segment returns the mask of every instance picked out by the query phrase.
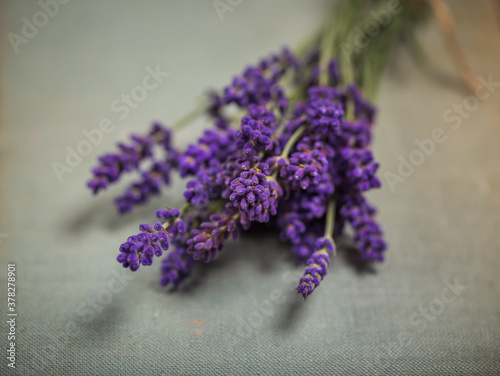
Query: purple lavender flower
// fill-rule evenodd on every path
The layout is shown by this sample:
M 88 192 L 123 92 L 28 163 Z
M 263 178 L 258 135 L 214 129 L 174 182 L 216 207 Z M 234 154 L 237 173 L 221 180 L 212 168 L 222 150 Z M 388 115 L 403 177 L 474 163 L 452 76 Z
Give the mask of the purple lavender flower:
M 291 252 L 296 256 L 297 260 L 301 262 L 310 257 L 314 251 L 318 237 L 317 233 L 312 232 L 308 232 L 301 235 L 298 244 L 293 244 L 291 248 Z
M 304 274 L 300 280 L 297 289 L 297 293 L 301 293 L 305 300 L 318 286 L 327 273 L 328 268 L 330 265 L 330 257 L 329 253 L 333 254 L 336 248 L 330 238 L 321 238 L 316 241 L 316 246 L 320 250 L 315 251 L 307 261 L 307 265 Z
M 157 122 L 152 125 L 152 126 L 149 132 L 149 137 L 156 145 L 160 145 L 163 149 L 169 151 L 174 150 L 172 143 L 172 134 L 171 130 Z
M 181 216 L 180 210 L 176 209 L 163 209 L 156 211 L 156 218 L 166 221 L 162 224 L 165 229 L 166 233 L 170 234 L 170 236 L 174 238 L 181 234 L 182 236 L 186 231 L 186 224 L 184 220 Z
M 345 221 L 349 222 L 354 230 L 355 234 L 354 240 L 357 248 L 360 253 L 363 260 L 374 261 L 383 261 L 384 257 L 384 252 L 387 246 L 383 238 L 382 230 L 374 218 L 376 211 L 361 194 L 351 193 L 342 199 L 344 202 L 340 211 L 341 215 Z
M 342 131 L 348 139 L 345 143 L 350 145 L 354 148 L 358 148 L 360 149 L 368 147 L 370 143 L 372 138 L 371 125 L 367 119 L 361 118 L 354 121 L 350 121 L 344 120 L 342 124 Z
M 367 120 L 371 123 L 373 123 L 376 111 L 375 107 L 370 103 L 364 99 L 360 90 L 355 84 L 348 84 L 346 91 L 347 95 L 352 99 L 354 106 L 354 114 L 357 119 L 363 118 Z
M 222 104 L 234 103 L 243 108 L 252 104 L 263 105 L 267 104 L 272 101 L 283 111 L 287 104 L 286 99 L 278 83 L 285 73 L 290 70 L 296 70 L 300 67 L 300 63 L 290 50 L 285 49 L 280 54 L 272 55 L 268 58 L 264 59 L 256 65 L 247 67 L 242 75 L 237 76 L 233 79 L 232 84 L 224 88 L 224 94 L 222 97 Z
M 242 117 L 242 123 L 241 130 L 238 135 L 237 148 L 242 149 L 246 158 L 251 159 L 256 156 L 261 152 L 265 150 L 267 146 L 271 143 L 271 138 L 272 133 L 271 129 L 264 127 L 262 123 L 247 117 Z
M 180 174 L 183 178 L 189 175 L 196 175 L 201 168 L 208 166 L 215 162 L 225 160 L 229 154 L 235 150 L 235 144 L 236 132 L 231 129 L 226 129 L 224 130 L 206 130 L 203 135 L 203 136 L 198 139 L 198 143 L 189 145 L 185 152 L 179 157 L 179 166 Z
M 131 135 L 132 144 L 128 145 L 121 143 L 118 144 L 120 151 L 119 153 L 109 153 L 99 157 L 100 164 L 92 170 L 94 177 L 86 184 L 92 190 L 95 195 L 101 190 L 107 188 L 112 183 L 118 181 L 123 173 L 132 171 L 138 168 L 140 162 L 144 159 L 152 155 L 152 142 L 149 138 L 136 135 Z
M 123 195 L 116 198 L 115 201 L 117 207 L 120 213 L 125 213 L 131 211 L 135 205 L 147 202 L 150 196 L 157 195 L 161 192 L 161 188 L 162 184 L 170 184 L 170 175 L 172 168 L 172 163 L 158 161 L 153 163 L 153 164 L 149 171 L 143 173 L 141 181 L 134 183 L 128 187 Z
M 159 257 L 163 254 L 163 250 L 168 250 L 169 244 L 167 234 L 161 223 L 157 222 L 153 227 L 147 224 L 141 224 L 140 229 L 142 232 L 137 235 L 129 237 L 126 242 L 120 246 L 120 253 L 117 257 L 117 260 L 126 268 L 130 268 L 131 271 L 137 271 L 141 264 L 145 266 L 150 266 L 153 262 L 153 257 L 155 256 Z
M 302 193 L 294 196 L 300 206 L 305 218 L 309 219 L 320 218 L 325 214 L 327 203 L 335 191 L 335 187 L 332 182 L 331 178 L 328 174 L 324 174 L 319 184 L 312 186 L 306 191 L 302 191 Z
M 326 134 L 333 131 L 340 134 L 340 126 L 344 113 L 343 104 L 336 102 L 337 90 L 333 88 L 321 87 L 314 87 L 309 90 L 309 93 L 311 98 L 307 110 L 307 120 L 313 129 L 317 132 Z
M 265 222 L 269 221 L 269 214 L 275 215 L 277 211 L 278 198 L 283 194 L 280 185 L 268 174 L 268 166 L 260 163 L 259 168 L 253 168 L 247 171 L 241 172 L 239 176 L 233 180 L 228 188 L 222 193 L 222 197 L 228 197 L 235 207 L 239 209 L 240 213 L 246 213 L 250 220 L 255 220 L 261 222 Z
M 201 165 L 210 160 L 212 156 L 210 150 L 199 145 L 195 144 L 190 144 L 180 158 L 179 165 L 180 174 L 183 178 L 189 175 L 195 175 L 199 169 Z
M 302 240 L 301 236 L 306 230 L 306 226 L 303 222 L 301 217 L 298 213 L 294 212 L 288 212 L 288 213 L 281 215 L 278 221 L 278 226 L 281 228 L 280 237 L 283 241 L 289 241 L 293 244 L 298 244 Z
M 321 176 L 329 165 L 325 153 L 320 149 L 316 149 L 310 150 L 304 147 L 301 150 L 294 153 L 288 158 L 281 158 L 278 162 L 278 166 L 280 166 L 280 177 L 290 182 L 292 188 L 300 187 L 302 189 L 306 189 L 311 185 L 318 185 L 321 180 Z M 320 144 L 315 146 L 318 147 Z
M 186 246 L 178 245 L 176 249 L 172 252 L 170 252 L 162 262 L 161 269 L 161 274 L 160 285 L 165 286 L 172 284 L 176 286 L 189 275 L 192 267 L 195 261 L 192 258 L 186 251 Z
M 236 148 L 241 150 L 244 158 L 251 161 L 256 162 L 258 161 L 257 155 L 266 150 L 271 143 L 271 138 L 277 127 L 276 116 L 264 107 L 260 106 L 250 105 L 248 108 L 249 116 L 244 116 L 241 120 L 241 129 L 237 134 Z
M 195 207 L 205 207 L 209 200 L 209 196 L 204 186 L 197 180 L 192 180 L 187 182 L 186 187 L 187 188 L 184 192 L 184 196 L 187 202 L 191 204 L 195 205 Z
M 150 196 L 160 194 L 161 186 L 170 184 L 170 173 L 177 165 L 178 152 L 171 145 L 172 136 L 170 130 L 158 123 L 154 123 L 147 136 L 131 135 L 132 143 L 128 145 L 122 143 L 118 145 L 120 153 L 109 153 L 99 157 L 100 164 L 92 170 L 94 176 L 87 184 L 92 190 L 95 195 L 101 190 L 118 181 L 124 173 L 135 171 L 141 171 L 140 164 L 148 160 L 152 162 L 148 170 L 141 173 L 141 180 L 135 182 L 125 189 L 125 193 L 114 200 L 120 213 L 125 213 L 131 211 L 135 205 L 146 202 Z M 154 148 L 156 144 L 166 156 L 163 158 L 157 158 Z
M 231 236 L 236 240 L 239 234 L 236 221 L 239 216 L 230 208 L 223 214 L 212 214 L 209 220 L 200 224 L 200 229 L 193 229 L 191 232 L 191 238 L 187 240 L 187 253 L 191 255 L 194 260 L 199 260 L 201 259 L 208 262 L 216 258 L 223 248 L 226 240 Z
M 381 186 L 381 184 L 375 174 L 379 166 L 378 163 L 375 163 L 371 151 L 367 149 L 358 149 L 346 147 L 340 150 L 338 154 L 338 158 L 336 162 L 336 169 L 343 171 L 344 185 L 349 186 L 351 190 L 355 190 L 366 191 L 373 188 L 377 188 Z

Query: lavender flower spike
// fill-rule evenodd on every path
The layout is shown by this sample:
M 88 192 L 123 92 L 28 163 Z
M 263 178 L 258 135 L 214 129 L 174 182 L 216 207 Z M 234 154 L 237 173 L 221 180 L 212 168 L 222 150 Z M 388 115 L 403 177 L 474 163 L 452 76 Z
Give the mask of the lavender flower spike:
M 304 274 L 300 280 L 297 289 L 297 293 L 301 293 L 305 300 L 316 288 L 317 288 L 327 273 L 328 268 L 330 264 L 330 254 L 334 254 L 335 250 L 335 245 L 332 236 L 335 222 L 336 202 L 335 198 L 332 197 L 329 201 L 326 214 L 325 235 L 316 241 L 316 250 L 307 261 L 307 265 Z
M 135 271 L 139 269 L 140 265 L 147 266 L 152 265 L 154 256 L 160 257 L 163 253 L 163 250 L 169 250 L 168 234 L 161 223 L 157 222 L 154 226 L 147 224 L 141 224 L 139 228 L 142 232 L 137 235 L 129 237 L 126 242 L 121 245 L 119 249 L 120 253 L 117 257 L 117 261 L 121 263 L 124 268 L 130 268 L 131 271 Z
M 297 289 L 297 293 L 301 293 L 305 300 L 316 288 L 317 288 L 327 273 L 328 268 L 330 265 L 330 257 L 329 253 L 334 253 L 335 247 L 331 239 L 327 238 L 319 238 L 316 244 L 320 249 L 313 253 L 311 257 L 307 261 L 307 265 L 304 274 L 300 280 Z

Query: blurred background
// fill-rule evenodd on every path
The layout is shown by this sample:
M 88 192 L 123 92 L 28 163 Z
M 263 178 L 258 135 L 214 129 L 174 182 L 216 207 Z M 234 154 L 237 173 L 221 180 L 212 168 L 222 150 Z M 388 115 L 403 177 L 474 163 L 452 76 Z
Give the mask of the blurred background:
M 384 186 L 369 196 L 377 206 L 389 246 L 386 263 L 365 267 L 340 252 L 321 287 L 305 302 L 293 291 L 304 267 L 295 263 L 275 234 L 263 232 L 229 245 L 215 263 L 197 268 L 188 281 L 175 291 L 158 287 L 158 267 L 140 269 L 136 274 L 125 273 L 115 259 L 119 244 L 143 222 L 150 222 L 156 209 L 166 203 L 176 207 L 182 200 L 183 182 L 178 179 L 171 190 L 128 216 L 118 216 L 112 201 L 123 185 L 93 198 L 85 185 L 97 157 L 134 132 L 144 132 L 154 119 L 170 124 L 194 107 L 207 89 L 226 85 L 243 67 L 286 45 L 294 47 L 321 23 L 332 6 L 332 1 L 223 1 L 226 11 L 221 12 L 215 1 L 35 1 L 1 1 L 0 204 L 0 313 L 7 316 L 7 263 L 16 262 L 17 307 L 16 370 L 9 369 L 4 355 L 0 367 L 0 374 L 26 375 L 149 374 L 179 375 L 356 374 L 500 374 L 500 266 L 498 232 L 500 225 L 500 88 L 498 4 L 493 1 L 447 1 L 455 17 L 458 38 L 475 73 L 488 83 L 479 94 L 466 91 L 434 18 L 416 30 L 427 60 L 417 63 L 403 46 L 393 53 L 377 96 L 379 111 L 373 149 L 381 165 L 379 176 Z M 97 129 L 104 119 L 110 119 L 114 127 L 62 176 L 54 172 L 54 162 L 65 164 L 69 148 L 75 149 L 86 137 L 82 132 Z M 111 104 L 138 86 L 151 70 L 159 72 L 156 85 L 143 100 L 118 114 Z M 439 132 L 441 140 L 424 160 L 401 174 L 401 164 L 410 160 L 420 141 L 433 138 Z M 178 143 L 185 146 L 207 125 L 200 121 L 178 133 Z M 1 320 L 0 339 L 2 349 L 8 346 L 6 320 Z

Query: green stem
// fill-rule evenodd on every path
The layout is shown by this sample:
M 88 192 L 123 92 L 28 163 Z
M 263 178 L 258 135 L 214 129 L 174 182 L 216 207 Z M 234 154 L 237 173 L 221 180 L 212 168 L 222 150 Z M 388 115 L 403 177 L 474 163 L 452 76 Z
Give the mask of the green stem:
M 188 211 L 188 209 L 192 207 L 192 204 L 188 203 L 186 203 L 179 209 L 180 213 L 180 217 Z M 171 218 L 169 219 L 163 223 L 163 228 L 166 230 L 167 227 L 174 221 L 178 219 L 179 218 Z
M 329 238 L 333 243 L 333 235 L 335 220 L 336 205 L 336 201 L 334 197 L 332 197 L 329 202 L 328 205 L 326 215 L 326 220 L 324 237 Z
M 295 144 L 307 128 L 307 125 L 303 125 L 296 130 L 289 139 L 282 152 L 276 159 L 276 164 L 279 159 L 288 157 L 290 151 Z M 279 168 L 278 170 L 277 168 L 271 176 L 272 179 L 276 180 L 278 174 Z
M 194 121 L 202 115 L 207 109 L 205 104 L 194 109 L 188 113 L 171 126 L 171 129 L 175 131 L 175 130 L 179 130 L 188 125 Z
M 345 48 L 353 48 L 351 39 L 354 28 L 359 22 L 360 16 L 364 11 L 365 5 L 362 0 L 342 0 L 336 9 L 336 17 L 333 22 L 337 24 L 337 29 L 334 50 L 338 60 L 343 77 L 344 84 L 354 82 L 355 78 L 353 69 L 352 54 L 347 52 Z
M 287 142 L 280 157 L 287 157 L 291 149 L 307 128 L 307 126 L 303 125 L 296 130 Z
M 290 115 L 295 107 L 295 105 L 302 97 L 302 92 L 301 88 L 297 88 L 291 92 L 289 99 L 288 108 L 285 114 L 281 117 L 280 122 L 278 128 L 274 134 L 272 139 L 278 139 L 281 134 L 282 134 L 286 127 L 287 121 L 288 120 Z
M 321 38 L 320 63 L 320 75 L 319 84 L 321 85 L 328 86 L 329 76 L 329 71 L 328 69 L 331 58 L 332 60 L 335 41 L 335 33 L 336 31 L 334 19 L 333 17 L 325 22 L 325 30 Z

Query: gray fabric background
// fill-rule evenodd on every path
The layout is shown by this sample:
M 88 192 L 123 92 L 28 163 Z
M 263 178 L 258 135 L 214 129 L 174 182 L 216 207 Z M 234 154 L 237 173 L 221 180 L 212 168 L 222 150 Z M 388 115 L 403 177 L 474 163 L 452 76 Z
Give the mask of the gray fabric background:
M 293 45 L 320 23 L 328 7 L 328 1 L 244 1 L 220 20 L 210 1 L 73 1 L 66 5 L 15 54 L 7 39 L 7 32 L 21 33 L 22 17 L 30 18 L 41 9 L 36 2 L 10 1 L 2 2 L 2 81 L 0 145 L 1 159 L 0 283 L 0 348 L 6 347 L 6 263 L 17 262 L 17 369 L 12 373 L 3 354 L 0 366 L 1 375 L 331 375 L 338 374 L 361 375 L 487 375 L 500 374 L 499 232 L 500 226 L 500 93 L 498 88 L 462 121 L 462 126 L 454 131 L 443 119 L 444 113 L 469 95 L 462 87 L 436 24 L 430 21 L 419 33 L 430 61 L 416 64 L 405 49 L 394 54 L 379 91 L 379 113 L 374 150 L 382 165 L 380 173 L 385 187 L 371 194 L 390 245 L 385 263 L 367 269 L 346 256 L 349 247 L 343 247 L 320 288 L 305 302 L 293 292 L 304 267 L 296 265 L 275 235 L 264 231 L 230 244 L 215 263 L 197 268 L 191 279 L 176 291 L 158 288 L 158 265 L 125 275 L 115 258 L 119 244 L 163 204 L 179 205 L 183 183 L 177 180 L 172 190 L 129 216 L 117 217 L 111 199 L 121 191 L 117 187 L 94 199 L 84 186 L 94 159 L 132 131 L 145 131 L 151 120 L 174 121 L 191 108 L 205 88 L 226 84 L 234 73 L 284 44 Z M 488 0 L 450 2 L 457 21 L 459 38 L 478 75 L 500 81 L 499 31 Z M 110 117 L 117 127 L 59 183 L 50 165 L 54 161 L 64 162 L 66 145 L 74 148 L 84 137 L 81 130 L 96 128 L 103 117 Z M 392 192 L 383 173 L 397 171 L 400 155 L 407 159 L 416 146 L 413 140 L 429 138 L 435 128 L 445 129 L 447 140 Z M 171 73 L 124 121 L 109 109 L 111 102 L 140 83 L 150 65 Z M 177 135 L 181 145 L 193 139 L 204 125 L 200 122 Z M 454 295 L 448 290 L 447 282 L 465 286 Z

